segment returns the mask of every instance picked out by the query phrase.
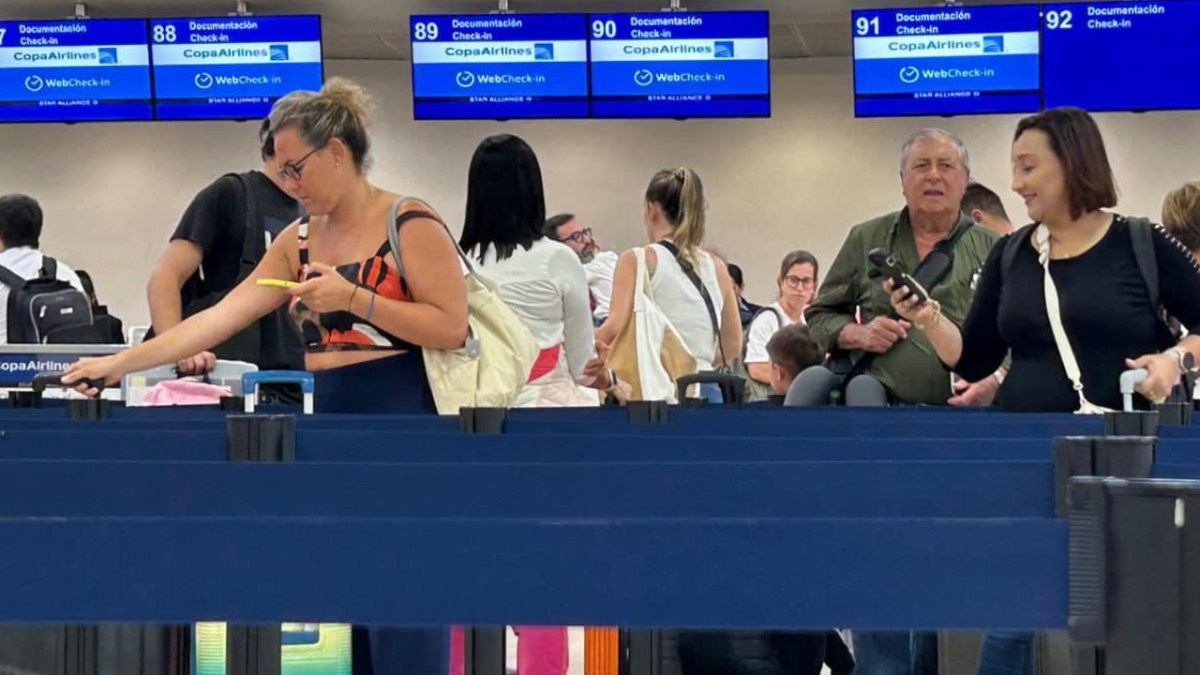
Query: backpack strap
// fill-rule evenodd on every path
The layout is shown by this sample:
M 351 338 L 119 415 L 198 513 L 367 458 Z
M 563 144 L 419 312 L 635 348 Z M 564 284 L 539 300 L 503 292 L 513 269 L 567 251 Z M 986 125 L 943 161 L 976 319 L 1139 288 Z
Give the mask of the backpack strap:
M 21 277 L 3 265 L 0 265 L 0 283 L 14 291 L 20 289 L 24 285 L 26 280 Z
M 1036 225 L 1032 224 L 1023 227 L 1010 235 L 1006 241 L 1003 249 L 1001 253 L 1001 276 L 1002 278 L 1008 274 L 1014 263 L 1016 256 L 1020 251 L 1022 246 L 1028 246 Z
M 244 203 L 244 237 L 238 281 L 239 283 L 250 275 L 256 267 L 260 258 L 258 244 L 264 233 L 258 208 L 258 201 L 251 188 L 249 182 L 244 174 L 232 173 L 228 175 L 236 181 L 242 192 Z
M 57 279 L 57 261 L 52 257 L 43 255 L 43 260 L 40 272 L 40 278 L 52 280 Z
M 746 325 L 743 337 L 742 351 L 741 355 L 744 360 L 746 355 L 751 331 L 756 320 L 764 313 L 769 312 L 775 314 L 779 328 L 776 330 L 782 329 L 784 325 L 784 320 L 782 314 L 773 305 L 768 305 L 759 308 L 752 316 L 750 320 Z
M 1151 304 L 1157 311 L 1161 301 L 1157 261 L 1153 235 L 1154 226 L 1149 219 L 1126 217 L 1132 242 L 1133 252 L 1141 275 L 1146 286 Z

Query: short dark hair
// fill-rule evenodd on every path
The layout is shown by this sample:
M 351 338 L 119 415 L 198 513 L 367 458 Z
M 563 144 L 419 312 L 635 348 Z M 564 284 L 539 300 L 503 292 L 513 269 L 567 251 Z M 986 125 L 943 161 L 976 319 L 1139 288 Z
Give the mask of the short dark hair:
M 1094 120 L 1086 111 L 1077 108 L 1065 107 L 1048 110 L 1022 119 L 1018 124 L 1014 137 L 1014 142 L 1027 131 L 1039 130 L 1048 135 L 1052 150 L 1062 163 L 1071 217 L 1077 219 L 1088 213 L 1117 205 L 1117 190 L 1112 169 L 1108 159 L 1102 135 Z
M 13 194 L 0 197 L 0 240 L 6 248 L 25 247 L 38 248 L 43 225 L 43 212 L 37 201 L 31 197 L 21 194 Z
M 822 363 L 824 356 L 820 348 L 811 336 L 807 326 L 797 323 L 785 327 L 777 331 L 767 343 L 766 348 L 770 362 L 777 365 L 786 372 L 789 377 L 794 377 L 807 368 Z
M 561 213 L 550 217 L 546 220 L 543 233 L 546 237 L 554 241 L 561 241 L 557 233 L 559 228 L 576 219 L 575 214 L 569 213 Z
M 992 190 L 980 183 L 972 182 L 967 186 L 962 199 L 961 211 L 968 215 L 976 209 L 995 217 L 1002 218 L 1006 221 L 1010 220 L 1000 197 Z
M 509 259 L 518 245 L 528 250 L 535 241 L 542 238 L 546 219 L 543 180 L 537 156 L 529 145 L 519 137 L 505 134 L 488 137 L 479 145 L 471 161 L 468 178 L 466 214 L 460 244 L 464 251 L 475 251 L 481 262 L 489 246 L 495 246 L 498 260 Z
M 781 264 L 779 278 L 784 278 L 792 267 L 798 264 L 811 264 L 814 269 L 814 277 L 819 276 L 819 264 L 817 258 L 811 253 L 805 250 L 795 250 L 788 253 L 784 258 Z
M 727 266 L 727 270 L 734 284 L 738 286 L 744 286 L 744 278 L 742 269 L 737 265 L 730 262 Z

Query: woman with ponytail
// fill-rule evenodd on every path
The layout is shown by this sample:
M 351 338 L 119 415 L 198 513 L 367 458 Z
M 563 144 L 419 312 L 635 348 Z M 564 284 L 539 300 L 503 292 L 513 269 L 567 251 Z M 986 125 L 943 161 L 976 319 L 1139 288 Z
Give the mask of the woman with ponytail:
M 650 277 L 649 286 L 658 304 L 695 358 L 699 371 L 712 370 L 741 354 L 742 332 L 734 286 L 724 263 L 702 249 L 705 236 L 705 202 L 701 178 L 690 168 L 660 170 L 650 182 L 645 195 L 645 228 L 651 245 L 645 248 L 646 263 Z M 597 341 L 604 350 L 622 332 L 633 313 L 637 263 L 635 250 L 621 254 L 614 274 L 612 302 L 608 319 L 597 331 Z M 693 270 L 712 303 L 718 324 L 716 331 L 701 289 L 689 277 L 686 270 Z M 704 394 L 711 399 L 720 397 L 714 386 Z

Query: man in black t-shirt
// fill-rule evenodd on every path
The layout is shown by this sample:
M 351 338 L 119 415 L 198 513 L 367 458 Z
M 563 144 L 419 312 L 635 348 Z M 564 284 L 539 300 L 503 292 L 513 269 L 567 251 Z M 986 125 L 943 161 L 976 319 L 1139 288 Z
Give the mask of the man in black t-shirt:
M 262 170 L 222 176 L 198 193 L 183 215 L 148 284 L 148 296 L 153 334 L 165 332 L 189 316 L 213 305 L 243 280 L 264 255 L 271 242 L 301 213 L 300 206 L 279 184 L 270 121 L 264 119 L 259 134 L 263 164 Z M 303 369 L 303 346 L 283 307 L 215 349 L 179 363 L 180 370 L 188 373 L 209 371 L 217 358 L 253 362 L 261 369 Z

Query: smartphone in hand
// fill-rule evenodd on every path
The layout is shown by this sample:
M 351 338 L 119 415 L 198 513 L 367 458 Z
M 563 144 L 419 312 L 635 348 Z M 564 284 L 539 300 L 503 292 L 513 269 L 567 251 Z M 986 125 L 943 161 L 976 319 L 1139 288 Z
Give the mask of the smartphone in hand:
M 903 287 L 909 290 L 917 299 L 918 306 L 929 300 L 929 294 L 907 271 L 899 260 L 892 254 L 881 248 L 875 248 L 868 253 L 868 261 L 882 276 L 891 280 L 896 289 Z

